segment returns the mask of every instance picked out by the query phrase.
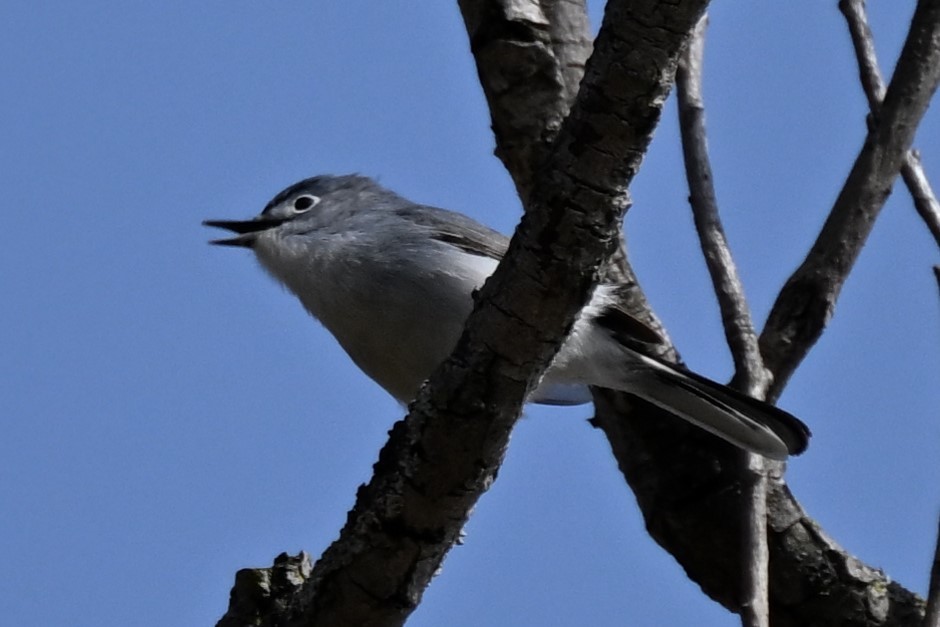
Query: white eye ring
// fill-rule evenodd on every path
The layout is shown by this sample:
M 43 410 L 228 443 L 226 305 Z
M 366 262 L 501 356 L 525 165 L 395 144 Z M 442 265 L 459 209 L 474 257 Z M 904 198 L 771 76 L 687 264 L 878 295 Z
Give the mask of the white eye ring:
M 294 213 L 296 214 L 303 213 L 310 210 L 320 201 L 319 197 L 309 194 L 305 194 L 294 199 L 291 206 Z

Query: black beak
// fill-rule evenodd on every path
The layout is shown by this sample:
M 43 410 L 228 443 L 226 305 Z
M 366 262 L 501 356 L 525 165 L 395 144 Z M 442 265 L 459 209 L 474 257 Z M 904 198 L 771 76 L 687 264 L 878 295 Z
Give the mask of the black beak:
M 208 243 L 215 245 L 231 246 L 251 248 L 256 238 L 257 233 L 282 224 L 286 220 L 279 218 L 263 217 L 245 221 L 213 220 L 205 220 L 202 224 L 206 226 L 225 229 L 238 234 L 236 237 L 212 240 Z

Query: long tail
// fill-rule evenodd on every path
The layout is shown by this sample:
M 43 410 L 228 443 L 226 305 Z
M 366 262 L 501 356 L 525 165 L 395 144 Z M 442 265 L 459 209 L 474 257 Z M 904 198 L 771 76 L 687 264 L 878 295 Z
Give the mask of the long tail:
M 768 403 L 758 400 L 692 372 L 677 369 L 649 358 L 642 358 L 647 367 L 632 372 L 629 392 L 740 447 L 772 459 L 785 460 L 788 455 L 798 455 L 806 449 L 810 435 L 810 429 L 794 416 Z

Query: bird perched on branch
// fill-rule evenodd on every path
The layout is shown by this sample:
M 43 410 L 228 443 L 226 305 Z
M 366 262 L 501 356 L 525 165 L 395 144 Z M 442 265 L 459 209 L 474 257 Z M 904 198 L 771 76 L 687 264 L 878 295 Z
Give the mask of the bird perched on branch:
M 493 272 L 507 248 L 509 238 L 461 214 L 411 202 L 364 176 L 317 176 L 298 182 L 277 194 L 257 217 L 246 221 L 208 220 L 205 225 L 229 230 L 236 235 L 211 243 L 251 249 L 263 267 L 297 296 L 307 311 L 330 331 L 359 368 L 403 404 L 413 399 L 422 383 L 454 349 L 473 306 L 472 294 Z M 785 411 L 689 371 L 667 364 L 637 350 L 638 346 L 663 341 L 657 333 L 618 306 L 612 285 L 601 283 L 581 311 L 571 331 L 528 401 L 546 404 L 576 404 L 591 401 L 588 385 L 629 392 L 742 448 L 779 461 L 807 447 L 809 430 L 803 423 Z

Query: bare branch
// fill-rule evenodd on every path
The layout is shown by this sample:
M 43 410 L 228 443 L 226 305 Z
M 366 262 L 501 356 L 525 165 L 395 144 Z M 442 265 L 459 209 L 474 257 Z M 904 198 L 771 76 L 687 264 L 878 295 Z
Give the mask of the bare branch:
M 910 150 L 907 155 L 901 174 L 912 196 L 915 208 L 933 236 L 938 246 L 940 246 L 940 204 L 930 184 L 922 165 L 919 150 Z
M 690 201 L 697 232 L 719 305 L 725 334 L 735 365 L 735 383 L 737 387 L 758 398 L 763 398 L 769 381 L 760 352 L 744 290 L 736 269 L 719 215 L 706 139 L 705 119 L 701 80 L 704 45 L 704 32 L 708 18 L 704 18 L 698 24 L 688 47 L 681 58 L 677 74 L 677 95 L 685 169 L 690 191 Z
M 873 36 L 867 18 L 865 6 L 865 0 L 840 0 L 839 5 L 840 10 L 846 18 L 859 67 L 860 80 L 869 102 L 870 108 L 874 111 L 879 108 L 884 97 L 885 88 L 875 50 Z
M 769 627 L 770 610 L 769 599 L 769 549 L 767 539 L 767 477 L 763 457 L 744 451 L 745 465 L 747 472 L 742 491 L 744 506 L 742 511 L 744 536 L 742 588 L 742 594 L 740 614 L 743 627 Z
M 818 238 L 804 261 L 786 283 L 773 307 L 761 338 L 761 347 L 766 365 L 775 377 L 769 397 L 777 397 L 795 369 L 821 334 L 832 314 L 840 291 L 885 202 L 940 78 L 940 0 L 919 0 L 910 31 L 879 114 Z
M 592 50 L 584 0 L 461 0 L 460 5 L 470 40 L 481 84 L 488 103 L 496 142 L 496 154 L 503 162 L 514 181 L 524 204 L 529 196 L 537 168 L 544 162 L 572 102 L 582 79 L 586 60 Z M 612 281 L 629 284 L 629 289 L 623 289 L 625 304 L 632 313 L 666 336 L 661 324 L 652 312 L 621 248 L 615 252 L 607 273 Z M 668 344 L 663 356 L 674 360 L 678 357 Z
M 873 114 L 877 115 L 883 99 L 885 90 L 874 46 L 873 36 L 868 23 L 864 0 L 840 0 L 839 6 L 847 22 L 858 62 L 861 82 Z M 901 171 L 901 175 L 912 196 L 915 208 L 927 226 L 939 246 L 940 244 L 940 205 L 922 166 L 919 155 L 916 150 L 911 150 L 906 155 Z

